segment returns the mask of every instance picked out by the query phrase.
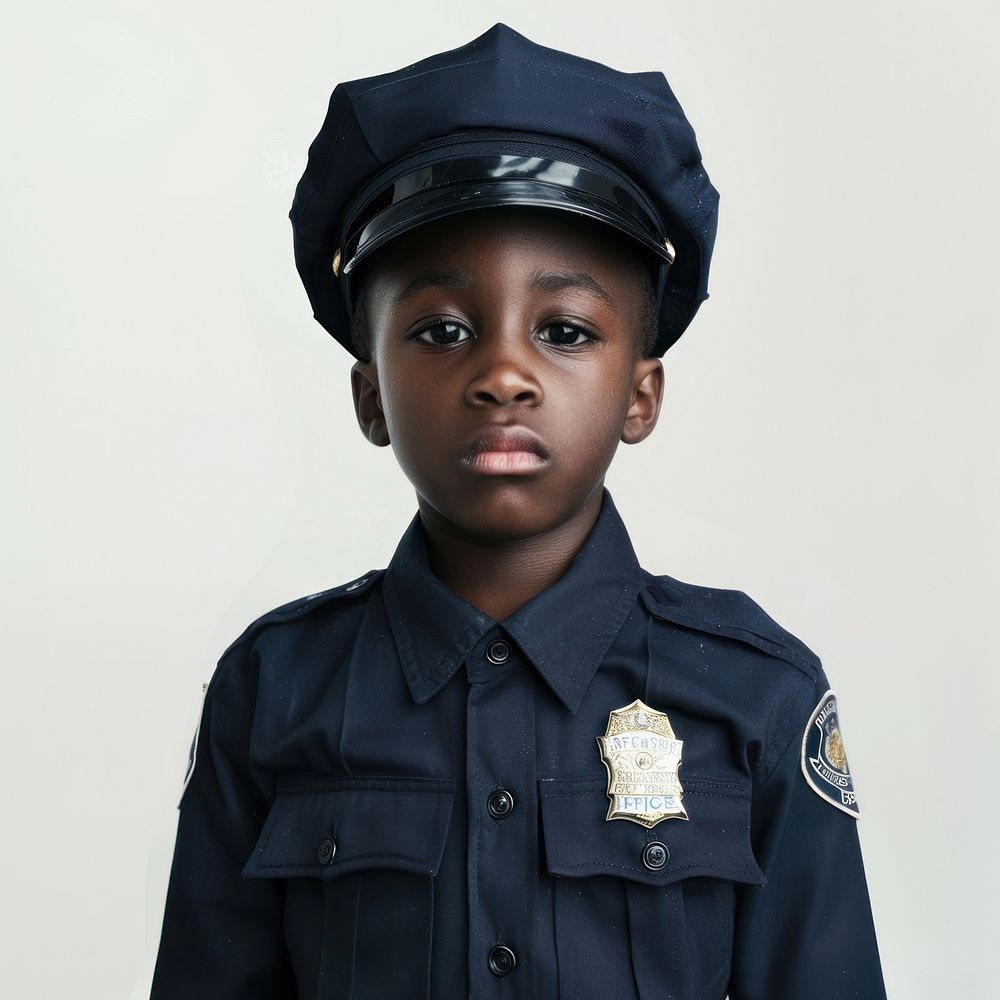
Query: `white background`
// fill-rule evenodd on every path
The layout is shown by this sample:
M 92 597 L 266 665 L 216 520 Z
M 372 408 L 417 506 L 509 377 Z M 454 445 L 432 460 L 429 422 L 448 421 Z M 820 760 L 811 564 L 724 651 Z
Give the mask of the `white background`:
M 1000 174 L 996 5 L 874 1 L 439 3 L 62 2 L 48 0 L 5 17 L 2 96 L 3 468 L 3 792 L 2 993 L 13 998 L 142 998 L 148 989 L 174 835 L 175 804 L 204 681 L 224 648 L 262 611 L 385 565 L 416 504 L 389 451 L 367 446 L 354 423 L 348 377 L 351 358 L 314 322 L 293 266 L 287 208 L 333 86 L 465 43 L 500 19 L 533 39 L 633 71 L 663 69 L 695 126 L 707 170 L 723 197 L 708 303 L 666 360 L 666 411 L 652 439 L 621 451 L 608 482 L 645 567 L 693 582 L 744 590 L 821 655 L 837 693 L 863 814 L 860 828 L 890 997 L 987 997 L 996 978 L 997 565 L 998 181 Z

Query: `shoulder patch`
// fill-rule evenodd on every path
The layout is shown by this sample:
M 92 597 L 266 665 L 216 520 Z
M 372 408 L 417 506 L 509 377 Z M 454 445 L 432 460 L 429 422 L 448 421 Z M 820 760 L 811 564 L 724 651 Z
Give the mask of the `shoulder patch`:
M 842 811 L 857 819 L 860 813 L 839 724 L 836 695 L 829 689 L 823 696 L 811 714 L 802 738 L 801 759 L 801 768 L 807 782 L 816 793 Z

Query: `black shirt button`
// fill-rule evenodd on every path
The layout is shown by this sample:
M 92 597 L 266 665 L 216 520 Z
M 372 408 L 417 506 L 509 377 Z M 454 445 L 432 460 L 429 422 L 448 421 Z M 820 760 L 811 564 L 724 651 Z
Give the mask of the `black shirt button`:
M 489 643 L 486 650 L 487 659 L 492 663 L 497 664 L 503 664 L 508 660 L 511 651 L 508 643 L 500 638 Z
M 336 850 L 335 842 L 331 837 L 326 837 L 320 843 L 317 852 L 317 858 L 320 864 L 330 864 L 333 860 Z
M 487 804 L 488 811 L 491 817 L 498 820 L 507 817 L 512 811 L 514 807 L 514 800 L 512 795 L 507 791 L 503 789 L 499 789 L 490 793 L 488 797 Z
M 516 957 L 513 951 L 508 947 L 501 945 L 497 945 L 490 950 L 488 961 L 490 970 L 497 976 L 503 976 L 508 974 L 514 970 L 516 963 Z
M 656 841 L 648 842 L 642 852 L 642 861 L 646 868 L 652 871 L 658 871 L 664 868 L 667 862 L 669 856 L 669 852 L 667 848 L 663 843 Z

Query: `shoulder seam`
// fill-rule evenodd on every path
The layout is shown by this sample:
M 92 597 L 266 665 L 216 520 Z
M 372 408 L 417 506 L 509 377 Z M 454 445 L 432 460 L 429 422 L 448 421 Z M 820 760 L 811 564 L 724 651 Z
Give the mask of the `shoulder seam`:
M 745 626 L 712 620 L 676 605 L 670 605 L 656 599 L 649 591 L 648 583 L 660 579 L 651 575 L 641 594 L 649 612 L 658 619 L 712 634 L 722 635 L 750 645 L 797 668 L 815 683 L 822 669 L 822 659 L 810 650 L 811 656 L 805 656 L 798 650 L 783 642 L 780 634 L 764 635 Z M 752 602 L 752 598 L 739 591 L 728 590 L 723 593 L 740 596 Z M 780 626 L 775 623 L 776 628 L 782 631 Z M 766 615 L 762 608 L 758 610 Z
M 287 622 L 312 609 L 337 599 L 360 596 L 368 592 L 374 583 L 385 573 L 385 569 L 373 569 L 352 581 L 335 587 L 298 598 L 270 610 L 253 620 L 219 657 L 218 664 L 225 660 L 232 651 L 249 639 L 266 624 Z

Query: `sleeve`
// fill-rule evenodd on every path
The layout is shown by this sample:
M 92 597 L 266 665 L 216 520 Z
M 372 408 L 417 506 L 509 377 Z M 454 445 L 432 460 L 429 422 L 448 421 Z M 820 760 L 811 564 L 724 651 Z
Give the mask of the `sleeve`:
M 258 839 L 268 807 L 250 772 L 250 734 L 256 697 L 256 673 L 241 669 L 252 656 L 244 644 L 223 655 L 206 692 L 188 776 L 179 807 L 179 819 L 158 953 L 152 983 L 151 1000 L 283 1000 L 294 997 L 295 989 L 283 933 L 284 881 L 271 879 L 243 879 L 240 874 Z
M 742 888 L 736 914 L 730 1000 L 885 1000 L 884 986 L 857 827 L 858 808 L 838 720 L 836 698 L 821 672 L 818 681 L 800 696 L 786 718 L 791 738 L 778 740 L 778 760 L 753 796 L 751 828 L 753 848 L 768 884 Z

